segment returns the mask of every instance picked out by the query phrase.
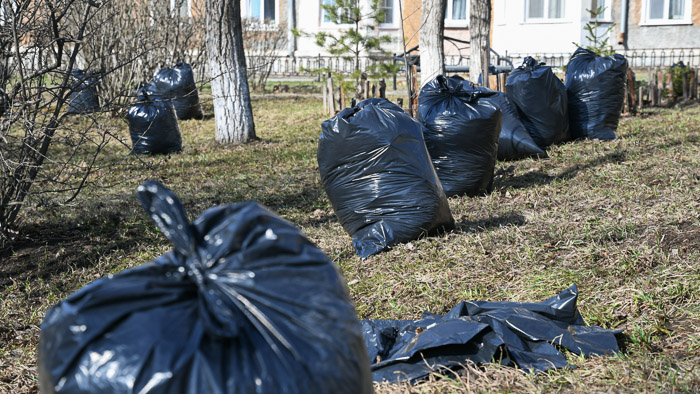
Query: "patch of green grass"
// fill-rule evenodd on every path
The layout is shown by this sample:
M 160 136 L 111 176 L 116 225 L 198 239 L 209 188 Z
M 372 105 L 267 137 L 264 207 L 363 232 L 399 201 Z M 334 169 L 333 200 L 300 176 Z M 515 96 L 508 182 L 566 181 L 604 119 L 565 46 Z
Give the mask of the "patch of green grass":
M 444 235 L 416 240 L 362 261 L 355 255 L 350 238 L 339 225 L 320 183 L 315 153 L 322 120 L 320 98 L 267 96 L 253 100 L 256 128 L 261 141 L 242 146 L 222 146 L 214 141 L 214 120 L 180 122 L 185 151 L 168 156 L 128 156 L 128 147 L 113 141 L 108 145 L 89 186 L 71 206 L 27 208 L 21 237 L 12 250 L 1 251 L 0 280 L 0 392 L 28 392 L 36 390 L 36 348 L 40 323 L 47 308 L 96 278 L 146 262 L 171 248 L 135 200 L 135 187 L 147 179 L 158 179 L 176 191 L 192 218 L 211 206 L 256 199 L 297 225 L 341 267 L 361 318 L 418 318 L 424 310 L 442 314 L 462 300 L 541 301 L 576 282 L 580 289 L 579 309 L 587 323 L 625 330 L 623 352 L 616 356 L 585 359 L 566 353 L 575 368 L 534 375 L 497 365 L 471 366 L 458 375 L 444 373 L 419 386 L 376 385 L 377 392 L 550 391 L 698 391 L 700 383 L 700 221 L 700 107 L 644 110 L 638 117 L 621 119 L 617 142 L 580 141 L 552 147 L 549 160 L 525 160 L 497 164 L 494 193 L 482 198 L 453 197 L 449 201 L 458 228 Z M 115 120 L 116 137 L 130 144 L 126 125 Z M 205 112 L 211 113 L 211 102 L 205 101 Z

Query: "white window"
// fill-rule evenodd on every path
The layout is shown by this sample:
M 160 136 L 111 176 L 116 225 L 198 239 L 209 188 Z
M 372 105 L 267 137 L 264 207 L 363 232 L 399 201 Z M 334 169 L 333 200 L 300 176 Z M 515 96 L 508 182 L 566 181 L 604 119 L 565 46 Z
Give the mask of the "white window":
M 170 0 L 170 12 L 173 17 L 177 16 L 182 17 L 192 17 L 191 11 L 190 0 Z
M 344 10 L 346 12 L 340 12 L 340 15 L 338 15 L 338 20 L 334 21 L 329 14 L 327 10 L 321 8 L 322 20 L 322 25 L 337 25 L 348 24 L 348 21 L 351 17 L 351 10 L 348 8 Z M 321 4 L 329 6 L 335 5 L 335 0 L 321 0 Z M 346 4 L 350 2 L 345 1 Z
M 613 0 L 591 0 L 591 6 L 590 10 L 595 11 L 599 8 L 603 8 L 603 13 L 596 18 L 592 13 L 590 16 L 591 20 L 606 21 L 612 21 L 611 11 L 612 5 Z
M 643 3 L 642 16 L 642 25 L 662 25 L 685 24 L 691 24 L 692 0 L 644 0 Z
M 380 19 L 380 25 L 390 26 L 394 26 L 394 9 L 393 5 L 394 1 L 392 0 L 379 0 L 379 11 L 383 12 Z
M 565 0 L 526 0 L 526 20 L 531 21 L 552 20 L 563 19 L 565 16 Z
M 468 0 L 446 0 L 445 21 L 445 26 L 450 27 L 464 27 L 468 26 L 469 14 L 470 16 L 469 8 L 469 4 Z
M 262 22 L 277 24 L 278 20 L 277 9 L 278 9 L 276 0 L 246 0 L 245 4 L 246 6 L 242 16 L 245 18 L 256 19 Z

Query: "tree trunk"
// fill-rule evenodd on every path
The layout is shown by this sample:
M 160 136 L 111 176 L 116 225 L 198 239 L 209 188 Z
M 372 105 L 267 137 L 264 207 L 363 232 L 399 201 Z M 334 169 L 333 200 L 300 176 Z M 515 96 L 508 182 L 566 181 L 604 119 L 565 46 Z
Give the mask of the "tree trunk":
M 490 0 L 470 0 L 470 23 L 469 27 L 470 35 L 470 50 L 469 75 L 472 82 L 477 83 L 483 69 L 490 66 L 482 64 L 482 57 L 488 62 L 490 49 L 489 34 L 491 15 L 491 7 Z M 483 78 L 485 84 L 488 77 L 486 74 Z
M 223 143 L 243 143 L 256 138 L 247 75 L 245 56 L 243 47 L 240 0 L 206 0 L 206 28 L 207 52 L 211 75 L 211 83 L 215 118 L 216 140 Z
M 445 0 L 422 0 L 422 8 L 423 12 L 421 26 L 419 37 L 420 59 L 421 73 L 421 87 L 433 79 L 440 74 L 444 74 L 444 40 Z

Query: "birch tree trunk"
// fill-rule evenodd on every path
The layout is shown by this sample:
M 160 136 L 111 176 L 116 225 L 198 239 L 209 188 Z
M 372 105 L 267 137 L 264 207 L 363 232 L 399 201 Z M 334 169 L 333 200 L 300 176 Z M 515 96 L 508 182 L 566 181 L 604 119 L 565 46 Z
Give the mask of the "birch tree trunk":
M 490 65 L 481 63 L 483 58 L 488 63 L 490 49 L 489 34 L 491 15 L 491 7 L 490 0 L 470 0 L 470 23 L 469 27 L 470 35 L 470 53 L 469 72 L 470 80 L 474 83 L 478 83 L 479 76 L 483 73 L 483 70 Z M 489 75 L 483 76 L 485 86 Z
M 440 74 L 444 74 L 444 38 L 445 0 L 422 0 L 422 20 L 419 35 L 420 62 L 421 72 L 421 87 L 433 79 Z
M 247 75 L 245 56 L 243 46 L 240 0 L 206 0 L 206 41 L 207 53 L 211 74 L 211 83 L 215 118 L 216 140 L 223 143 L 244 143 L 256 138 Z

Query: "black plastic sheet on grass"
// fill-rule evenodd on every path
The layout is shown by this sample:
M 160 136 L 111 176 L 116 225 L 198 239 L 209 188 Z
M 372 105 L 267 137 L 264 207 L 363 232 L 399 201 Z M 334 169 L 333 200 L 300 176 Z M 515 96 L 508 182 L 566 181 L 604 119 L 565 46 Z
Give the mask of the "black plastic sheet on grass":
M 174 245 L 173 250 L 144 265 L 94 281 L 49 310 L 42 324 L 38 360 L 41 393 L 371 393 L 372 382 L 360 325 L 343 279 L 336 265 L 294 226 L 254 202 L 209 208 L 191 224 L 176 196 L 157 182 L 146 182 L 138 191 L 140 201 L 162 232 Z
M 491 192 L 502 121 L 499 96 L 497 92 L 476 86 L 460 77 L 447 77 L 440 75 L 422 87 L 419 97 L 419 119 L 424 127 L 424 137 L 427 148 L 440 181 L 447 196 L 464 195 L 472 196 L 483 195 Z
M 540 303 L 529 303 L 474 301 L 462 302 L 445 315 L 434 315 L 426 312 L 421 320 L 364 320 L 362 324 L 374 381 L 406 381 L 415 383 L 428 377 L 430 373 L 446 369 L 455 370 L 469 362 L 478 363 L 497 362 L 535 372 L 568 366 L 566 358 L 557 348 L 563 348 L 576 354 L 586 356 L 612 354 L 619 351 L 615 335 L 622 331 L 608 330 L 595 326 L 586 326 L 576 307 L 578 292 L 575 284 L 552 298 Z
M 385 99 L 368 99 L 351 108 L 346 108 L 333 118 L 323 122 L 317 156 L 322 183 L 335 212 L 342 226 L 353 237 L 353 244 L 358 255 L 365 258 L 398 243 L 410 241 L 423 235 L 454 227 L 454 223 L 444 191 L 434 169 L 424 142 L 421 125 L 414 120 L 399 107 Z
M 625 57 L 619 54 L 615 54 L 611 56 L 600 56 L 588 49 L 578 48 L 571 57 L 567 66 L 565 84 L 568 94 L 568 104 L 571 127 L 571 134 L 573 138 L 593 138 L 603 140 L 614 140 L 624 102 L 628 63 Z

